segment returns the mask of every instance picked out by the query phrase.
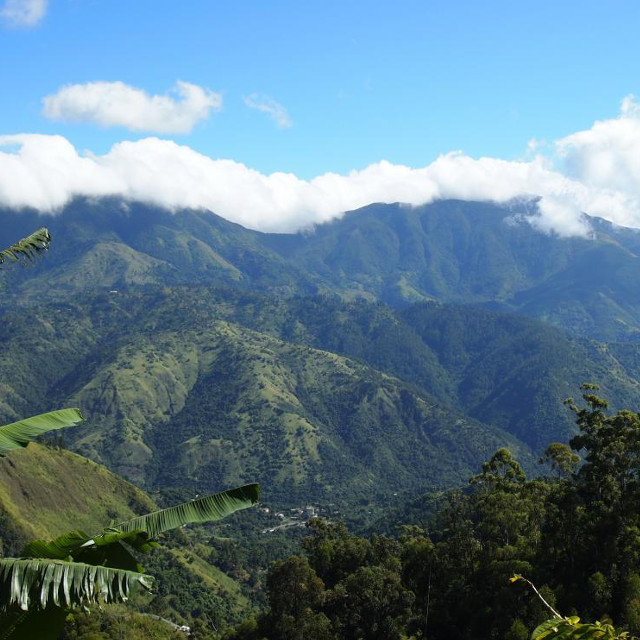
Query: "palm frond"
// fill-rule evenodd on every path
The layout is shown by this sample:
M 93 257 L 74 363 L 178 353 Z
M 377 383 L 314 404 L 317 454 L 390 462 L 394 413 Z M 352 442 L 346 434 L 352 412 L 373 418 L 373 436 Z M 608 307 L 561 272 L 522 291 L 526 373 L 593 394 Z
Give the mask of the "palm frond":
M 15 263 L 22 261 L 30 262 L 46 251 L 49 247 L 51 239 L 49 232 L 46 228 L 42 228 L 22 239 L 7 249 L 0 251 L 0 265 Z
M 45 609 L 49 605 L 66 608 L 99 603 L 125 602 L 139 585 L 150 590 L 154 581 L 152 577 L 132 571 L 58 560 L 42 559 L 5 558 L 0 560 L 0 600 L 5 608 L 17 607 L 25 611 L 35 608 Z
M 237 511 L 253 506 L 258 502 L 260 494 L 259 484 L 249 484 L 244 486 L 187 502 L 152 513 L 137 517 L 119 524 L 110 530 L 106 530 L 104 536 L 114 529 L 125 532 L 146 532 L 150 538 L 154 538 L 161 533 L 187 524 L 217 521 Z
M 70 408 L 50 412 L 42 414 L 0 427 L 0 457 L 4 457 L 12 450 L 24 447 L 38 436 L 49 431 L 75 426 L 83 422 L 84 419 L 78 408 Z

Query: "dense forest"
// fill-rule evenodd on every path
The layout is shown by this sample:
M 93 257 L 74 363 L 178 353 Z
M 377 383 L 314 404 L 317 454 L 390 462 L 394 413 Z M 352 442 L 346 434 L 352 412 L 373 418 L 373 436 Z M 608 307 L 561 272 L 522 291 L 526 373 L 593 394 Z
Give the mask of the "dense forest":
M 575 412 L 579 431 L 570 444 L 552 443 L 541 460 L 548 474 L 530 480 L 507 449 L 499 449 L 470 480 L 468 489 L 440 496 L 436 510 L 425 509 L 414 523 L 399 526 L 395 537 L 376 535 L 361 537 L 350 533 L 343 523 L 318 519 L 309 522 L 309 535 L 302 540 L 303 552 L 273 564 L 267 580 L 268 610 L 224 636 L 230 640 L 359 639 L 399 640 L 403 638 L 526 640 L 537 625 L 552 617 L 550 607 L 568 616 L 580 615 L 587 620 L 613 621 L 634 635 L 640 634 L 640 484 L 637 472 L 640 455 L 640 414 L 627 410 L 608 415 L 606 401 L 598 396 L 594 385 L 584 385 L 581 404 L 568 400 L 569 408 Z M 549 636 L 579 638 L 612 636 L 589 635 L 591 627 L 579 626 L 572 620 L 572 634 Z M 526 581 L 512 579 L 520 574 L 539 587 L 540 599 Z
M 337 518 L 311 518 L 298 539 L 271 539 L 269 545 L 286 545 L 290 555 L 271 563 L 278 550 L 265 548 L 266 538 L 253 538 L 244 514 L 244 535 L 231 545 L 215 534 L 212 541 L 217 563 L 232 575 L 262 566 L 265 599 L 255 612 L 234 625 L 193 611 L 191 636 L 206 640 L 334 640 L 485 639 L 526 640 L 531 637 L 566 638 L 631 638 L 640 635 L 640 484 L 637 471 L 640 454 L 640 413 L 624 410 L 610 412 L 596 385 L 584 384 L 580 400 L 567 399 L 567 410 L 574 413 L 578 431 L 569 443 L 550 443 L 540 461 L 539 473 L 530 479 L 508 449 L 498 449 L 462 489 L 418 496 L 376 522 L 349 526 Z M 73 615 L 63 637 L 69 640 L 109 640 L 121 637 L 158 639 L 182 637 L 155 618 L 169 611 L 147 606 L 145 616 L 120 607 Z M 186 584 L 183 594 L 178 572 L 172 578 L 173 597 L 183 598 L 182 607 L 195 607 Z M 193 550 L 193 541 L 182 539 L 178 543 Z

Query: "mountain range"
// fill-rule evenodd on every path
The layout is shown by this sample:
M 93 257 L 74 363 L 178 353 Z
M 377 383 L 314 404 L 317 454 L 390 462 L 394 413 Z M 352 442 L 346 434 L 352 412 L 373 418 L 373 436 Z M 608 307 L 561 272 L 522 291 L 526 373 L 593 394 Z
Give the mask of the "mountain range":
M 569 438 L 573 419 L 562 403 L 584 381 L 597 381 L 616 407 L 634 406 L 640 399 L 639 371 L 640 299 L 636 261 L 640 235 L 593 218 L 589 237 L 564 238 L 539 232 L 514 207 L 447 200 L 423 207 L 372 205 L 309 231 L 291 235 L 258 233 L 228 222 L 208 211 L 165 211 L 142 204 L 108 200 L 77 200 L 55 216 L 0 210 L 0 245 L 5 245 L 45 223 L 54 238 L 50 254 L 33 268 L 6 272 L 0 336 L 0 419 L 10 420 L 55 406 L 79 405 L 91 419 L 67 436 L 69 446 L 147 489 L 187 488 L 205 492 L 256 479 L 265 486 L 265 497 L 287 505 L 312 500 L 353 504 L 364 497 L 390 497 L 396 492 L 459 485 L 499 446 L 510 446 L 533 473 L 536 458 L 549 442 Z
M 402 512 L 403 500 L 462 486 L 499 447 L 509 447 L 530 475 L 542 472 L 537 459 L 551 441 L 566 442 L 575 431 L 574 416 L 562 403 L 586 381 L 599 383 L 614 409 L 640 407 L 640 275 L 637 268 L 640 234 L 590 217 L 588 236 L 567 238 L 538 231 L 529 211 L 483 203 L 443 201 L 422 207 L 375 204 L 298 234 L 266 234 L 243 228 L 209 212 L 188 210 L 171 212 L 138 203 L 106 199 L 75 201 L 56 215 L 0 209 L 0 248 L 44 225 L 54 238 L 48 255 L 27 268 L 0 272 L 0 424 L 63 406 L 79 406 L 89 420 L 55 439 L 55 447 L 34 445 L 0 462 L 0 538 L 3 553 L 17 553 L 24 540 L 81 528 L 90 530 L 172 499 L 217 491 L 245 482 L 260 481 L 264 503 L 281 510 L 315 504 L 354 522 Z M 159 579 L 159 593 L 144 607 L 187 624 L 205 612 L 222 623 L 236 620 L 260 590 L 268 563 L 293 545 L 274 517 L 258 513 L 236 520 L 231 529 L 184 532 L 145 564 Z M 251 548 L 241 560 L 238 549 Z
M 378 300 L 395 307 L 421 301 L 481 305 L 497 311 L 509 311 L 539 319 L 578 335 L 607 341 L 637 339 L 640 326 L 637 256 L 640 249 L 640 236 L 636 230 L 616 227 L 601 219 L 589 218 L 590 235 L 567 238 L 538 231 L 516 205 L 508 207 L 476 202 L 442 201 L 419 207 L 377 204 L 346 214 L 339 219 L 296 234 L 267 234 L 245 229 L 208 212 L 190 210 L 171 212 L 141 204 L 108 199 L 94 201 L 76 200 L 55 216 L 0 210 L 0 242 L 4 245 L 45 223 L 56 239 L 49 258 L 37 268 L 21 274 L 20 294 L 42 295 L 43 290 L 60 295 L 96 287 L 119 288 L 132 285 L 218 285 L 282 296 L 332 294 L 348 299 Z

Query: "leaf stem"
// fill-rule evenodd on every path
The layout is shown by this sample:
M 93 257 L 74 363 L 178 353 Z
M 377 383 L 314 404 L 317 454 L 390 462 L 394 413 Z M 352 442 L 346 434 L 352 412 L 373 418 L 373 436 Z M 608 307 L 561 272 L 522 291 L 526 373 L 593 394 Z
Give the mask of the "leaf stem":
M 553 614 L 556 619 L 562 620 L 566 619 L 553 608 L 541 594 L 534 584 L 526 578 L 518 574 L 517 579 L 522 580 L 528 584 L 543 603 Z

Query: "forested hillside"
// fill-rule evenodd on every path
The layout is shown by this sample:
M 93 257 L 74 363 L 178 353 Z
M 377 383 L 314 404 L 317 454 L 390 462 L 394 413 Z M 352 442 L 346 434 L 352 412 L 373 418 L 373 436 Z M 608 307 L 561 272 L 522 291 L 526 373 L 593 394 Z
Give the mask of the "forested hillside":
M 584 380 L 599 380 L 615 406 L 631 406 L 640 399 L 640 386 L 636 380 L 638 349 L 636 343 L 608 344 L 574 338 L 534 320 L 468 308 L 421 303 L 395 311 L 381 303 L 347 302 L 325 297 L 277 298 L 208 287 L 148 287 L 144 289 L 86 294 L 82 302 L 49 303 L 6 314 L 0 330 L 3 346 L 0 363 L 4 387 L 2 417 L 7 420 L 55 405 L 78 405 L 91 417 L 86 425 L 64 434 L 69 445 L 146 488 L 182 488 L 211 492 L 232 484 L 258 480 L 265 484 L 268 498 L 294 505 L 310 500 L 333 502 L 334 487 L 341 486 L 340 500 L 355 503 L 364 495 L 384 497 L 400 491 L 457 485 L 497 448 L 508 445 L 530 470 L 536 454 L 550 441 L 567 439 L 574 427 L 561 402 Z M 12 375 L 17 362 L 21 375 Z
M 15 397 L 16 406 L 45 406 L 50 403 L 79 405 L 91 418 L 86 425 L 64 436 L 77 449 L 147 488 L 188 487 L 198 491 L 213 491 L 238 482 L 261 479 L 267 488 L 266 497 L 296 504 L 313 499 L 333 503 L 335 487 L 342 486 L 339 501 L 356 502 L 364 495 L 385 494 L 420 487 L 458 484 L 492 450 L 507 443 L 529 460 L 528 447 L 501 430 L 470 419 L 450 405 L 443 405 L 412 379 L 403 380 L 357 361 L 304 343 L 291 343 L 215 316 L 218 306 L 236 316 L 250 313 L 248 301 L 242 309 L 232 310 L 233 293 L 211 292 L 215 303 L 203 307 L 202 291 L 155 292 L 148 295 L 107 294 L 79 307 L 52 305 L 31 315 L 5 316 L 5 370 L 11 390 L 5 402 Z M 53 343 L 41 361 L 24 362 L 25 375 L 13 381 L 9 371 L 19 354 L 36 353 L 45 340 Z M 256 310 L 262 301 L 253 295 L 249 301 Z M 18 412 L 6 409 L 7 419 Z M 52 366 L 60 359 L 66 366 Z M 40 366 L 49 359 L 51 367 Z
M 636 230 L 616 227 L 600 219 L 587 218 L 591 231 L 586 237 L 561 237 L 535 229 L 535 203 L 515 203 L 509 206 L 447 200 L 419 207 L 378 203 L 349 213 L 336 220 L 296 234 L 268 234 L 251 231 L 208 212 L 188 210 L 172 212 L 142 204 L 114 199 L 76 200 L 55 216 L 0 210 L 0 246 L 46 223 L 57 240 L 48 259 L 35 270 L 22 274 L 21 294 L 35 296 L 45 289 L 55 297 L 94 287 L 120 288 L 129 285 L 217 284 L 278 295 L 334 293 L 348 299 L 358 297 L 380 300 L 393 306 L 428 300 L 459 304 L 478 304 L 535 317 L 579 335 L 604 340 L 636 339 L 640 328 L 640 308 L 637 257 L 640 246 Z
M 375 534 L 368 538 L 356 536 L 340 523 L 318 520 L 311 522 L 300 553 L 273 565 L 267 581 L 269 608 L 256 619 L 250 619 L 225 638 L 232 640 L 312 638 L 316 640 L 343 640 L 358 638 L 461 640 L 551 638 L 636 638 L 640 632 L 640 579 L 638 559 L 637 463 L 640 414 L 629 411 L 609 414 L 606 403 L 588 387 L 579 403 L 572 404 L 580 431 L 570 444 L 556 444 L 546 449 L 547 476 L 528 480 L 517 460 L 505 449 L 498 450 L 470 480 L 468 488 L 434 500 L 426 496 L 415 503 L 408 524 L 397 526 L 394 538 Z
M 0 424 L 62 406 L 78 406 L 89 420 L 64 432 L 55 443 L 82 455 L 34 446 L 1 465 L 0 507 L 5 551 L 15 552 L 24 539 L 71 526 L 90 529 L 94 521 L 119 517 L 152 500 L 95 462 L 151 493 L 160 504 L 260 481 L 265 510 L 217 527 L 177 533 L 148 567 L 161 578 L 156 596 L 136 602 L 135 608 L 196 626 L 201 638 L 214 637 L 268 600 L 271 610 L 233 632 L 235 638 L 289 638 L 299 632 L 317 640 L 354 637 L 519 638 L 544 615 L 519 587 L 502 586 L 509 573 L 525 573 L 552 590 L 564 612 L 576 608 L 593 617 L 609 614 L 635 629 L 628 605 L 635 573 L 610 564 L 561 570 L 562 542 L 553 535 L 579 536 L 596 498 L 583 493 L 584 471 L 559 468 L 567 480 L 539 478 L 550 470 L 536 463 L 548 445 L 575 437 L 577 426 L 563 402 L 585 381 L 598 381 L 613 410 L 640 407 L 640 319 L 635 252 L 640 248 L 635 232 L 592 220 L 593 236 L 569 239 L 539 233 L 512 208 L 447 201 L 424 207 L 373 205 L 309 232 L 284 236 L 252 232 L 205 211 L 168 212 L 132 202 L 79 200 L 46 221 L 55 239 L 49 256 L 35 265 L 2 273 L 5 293 L 0 305 Z M 2 211 L 0 247 L 43 222 L 35 213 Z M 292 612 L 278 598 L 292 572 L 316 594 L 303 611 Z M 68 638 L 84 638 L 102 618 L 112 634 L 131 610 L 112 610 L 115 617 L 78 618 Z M 305 544 L 309 560 L 288 559 L 266 574 L 270 562 L 296 550 L 308 516 L 330 516 L 329 523 L 315 523 Z M 361 540 L 337 523 L 339 518 L 363 532 L 383 531 L 401 538 Z M 615 524 L 620 537 L 609 543 L 627 553 L 634 523 Z M 577 593 L 581 579 L 609 594 L 596 604 Z M 380 589 L 392 598 L 376 613 L 358 609 Z M 589 532 L 579 553 L 582 563 L 600 542 L 599 532 Z M 575 515 L 571 530 L 556 533 L 558 514 L 565 508 Z M 557 565 L 544 565 L 544 544 L 558 549 Z M 464 623 L 455 622 L 456 610 L 483 609 Z M 428 561 L 431 574 L 410 576 L 413 568 Z M 335 557 L 321 558 L 316 549 L 335 546 Z M 475 489 L 455 494 L 472 476 Z M 481 473 L 482 463 L 507 449 Z M 366 618 L 378 626 L 362 632 Z M 398 529 L 405 522 L 422 529 Z
M 50 540 L 72 532 L 85 532 L 95 535 L 111 523 L 123 521 L 158 509 L 158 505 L 150 496 L 100 465 L 52 444 L 45 446 L 33 442 L 24 450 L 13 452 L 11 456 L 0 460 L 0 540 L 2 557 L 19 556 L 27 543 L 36 540 Z M 143 611 L 150 616 L 161 616 L 172 621 L 191 625 L 205 615 L 219 625 L 239 620 L 251 610 L 252 583 L 267 566 L 270 551 L 249 566 L 256 572 L 251 576 L 236 572 L 237 579 L 228 576 L 214 565 L 213 557 L 220 559 L 224 556 L 215 547 L 221 530 L 211 527 L 205 530 L 193 531 L 185 530 L 162 539 L 162 546 L 144 560 L 147 571 L 157 578 L 153 594 L 138 593 L 132 607 L 108 609 L 104 615 L 96 610 L 93 616 L 112 629 L 139 628 L 141 634 L 126 636 L 132 638 L 145 637 L 144 630 L 168 637 L 171 630 L 165 623 L 155 623 L 153 618 L 131 618 L 135 611 Z M 254 532 L 262 523 L 254 518 L 243 529 L 237 525 L 225 530 L 225 545 L 231 549 L 236 543 L 236 538 L 250 539 Z M 80 615 L 78 622 L 82 628 L 89 629 L 94 623 Z M 227 564 L 227 570 L 233 572 L 233 564 Z M 52 437 L 52 443 L 60 441 L 59 437 Z

